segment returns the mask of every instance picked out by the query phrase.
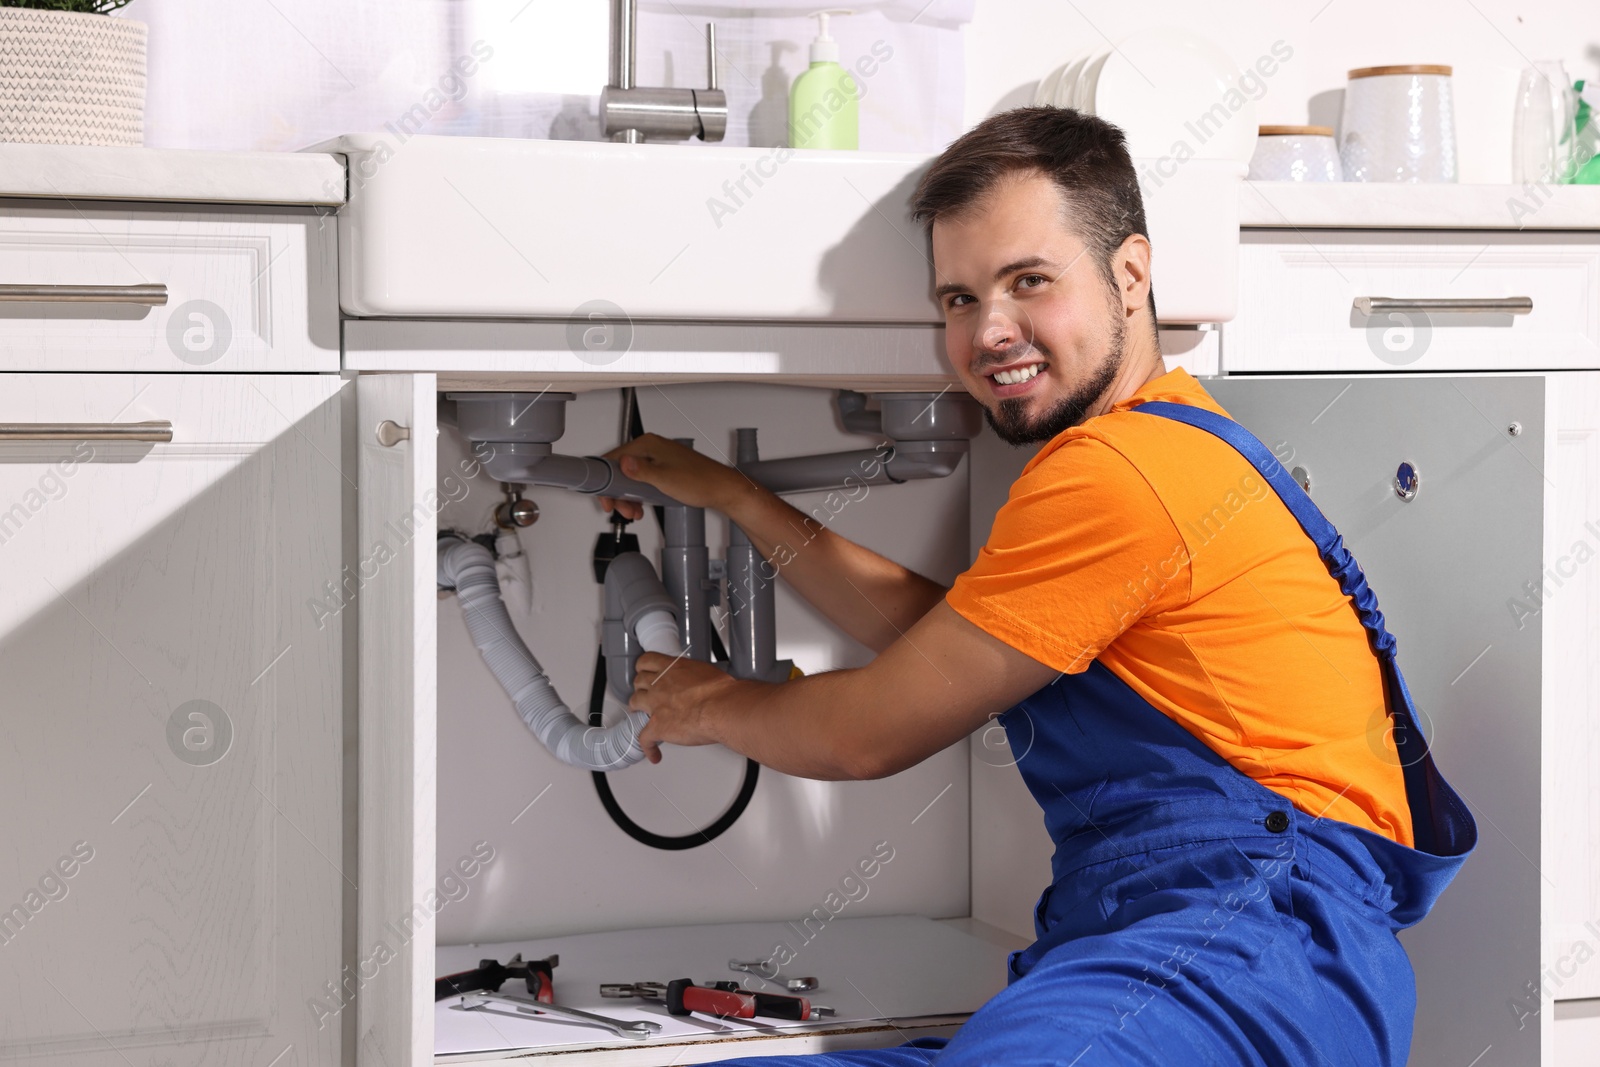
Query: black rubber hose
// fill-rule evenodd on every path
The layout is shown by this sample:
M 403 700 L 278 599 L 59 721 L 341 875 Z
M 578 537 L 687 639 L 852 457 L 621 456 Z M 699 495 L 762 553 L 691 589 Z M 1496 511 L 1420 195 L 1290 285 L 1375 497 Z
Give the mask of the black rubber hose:
M 684 850 L 708 843 L 729 829 L 742 815 L 750 803 L 758 782 L 760 766 L 754 759 L 747 759 L 745 774 L 739 792 L 728 808 L 714 821 L 703 829 L 681 836 L 659 835 L 640 826 L 623 811 L 610 786 L 607 772 L 591 771 L 593 781 L 602 806 L 617 826 L 635 840 L 647 846 L 668 851 Z M 589 722 L 591 726 L 603 726 L 602 712 L 606 687 L 606 672 L 602 648 L 597 650 L 597 662 L 591 691 Z M 726 660 L 726 653 L 717 634 L 713 629 L 712 638 L 715 653 Z
M 753 797 L 759 778 L 760 765 L 754 759 L 747 759 L 744 778 L 738 794 L 723 814 L 702 830 L 679 836 L 659 835 L 640 826 L 623 811 L 610 786 L 606 772 L 591 772 L 596 791 L 604 809 L 618 827 L 635 840 L 650 847 L 671 851 L 688 849 L 710 842 L 730 828 L 743 814 Z M 596 666 L 591 689 L 589 720 L 590 726 L 602 726 L 606 675 L 603 647 L 597 650 Z M 628 439 L 642 435 L 644 430 L 634 388 L 626 391 Z M 725 663 L 729 657 L 716 629 L 712 628 L 710 638 L 714 658 Z M 653 508 L 658 527 L 664 529 L 664 510 L 659 504 Z

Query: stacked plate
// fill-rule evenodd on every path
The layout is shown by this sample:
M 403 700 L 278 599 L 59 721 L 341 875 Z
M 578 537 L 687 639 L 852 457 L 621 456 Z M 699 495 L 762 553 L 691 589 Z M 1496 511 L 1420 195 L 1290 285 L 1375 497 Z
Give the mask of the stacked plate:
M 1131 156 L 1149 157 L 1232 159 L 1247 164 L 1253 154 L 1258 127 L 1254 100 L 1246 88 L 1264 89 L 1264 81 L 1257 77 L 1242 86 L 1243 73 L 1224 50 L 1195 34 L 1180 29 L 1143 30 L 1117 42 L 1113 48 L 1079 54 L 1041 80 L 1034 96 L 1034 105 L 1073 108 L 1105 119 L 1125 130 Z

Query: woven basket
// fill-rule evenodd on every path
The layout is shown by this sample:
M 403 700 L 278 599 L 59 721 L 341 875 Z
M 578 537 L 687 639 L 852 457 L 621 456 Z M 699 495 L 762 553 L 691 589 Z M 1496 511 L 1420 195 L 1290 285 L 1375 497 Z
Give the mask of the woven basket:
M 0 142 L 128 146 L 142 146 L 146 66 L 147 27 L 143 23 L 97 14 L 0 7 Z

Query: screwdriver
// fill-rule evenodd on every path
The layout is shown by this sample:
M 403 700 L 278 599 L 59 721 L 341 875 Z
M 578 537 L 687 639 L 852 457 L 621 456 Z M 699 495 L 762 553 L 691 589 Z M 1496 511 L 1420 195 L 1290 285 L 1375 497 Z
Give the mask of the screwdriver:
M 646 982 L 601 984 L 601 996 L 610 998 L 637 997 L 663 1002 L 669 1014 L 680 1016 L 698 1013 L 725 1018 L 751 1019 L 758 1016 L 796 1021 L 809 1021 L 816 1017 L 833 1013 L 831 1008 L 811 1005 L 807 998 L 745 990 L 733 981 L 717 981 L 698 986 L 686 977 L 668 983 Z

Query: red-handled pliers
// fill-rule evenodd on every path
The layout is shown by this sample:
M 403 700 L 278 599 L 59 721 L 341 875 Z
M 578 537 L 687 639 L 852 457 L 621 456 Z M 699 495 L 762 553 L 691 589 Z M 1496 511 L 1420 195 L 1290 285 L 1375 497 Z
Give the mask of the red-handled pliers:
M 524 961 L 519 953 L 504 965 L 493 959 L 483 959 L 478 968 L 437 978 L 435 988 L 436 1002 L 456 995 L 477 991 L 498 992 L 507 980 L 524 980 L 529 994 L 541 1003 L 553 1003 L 553 968 L 559 964 L 559 957 L 553 954 L 543 959 Z

